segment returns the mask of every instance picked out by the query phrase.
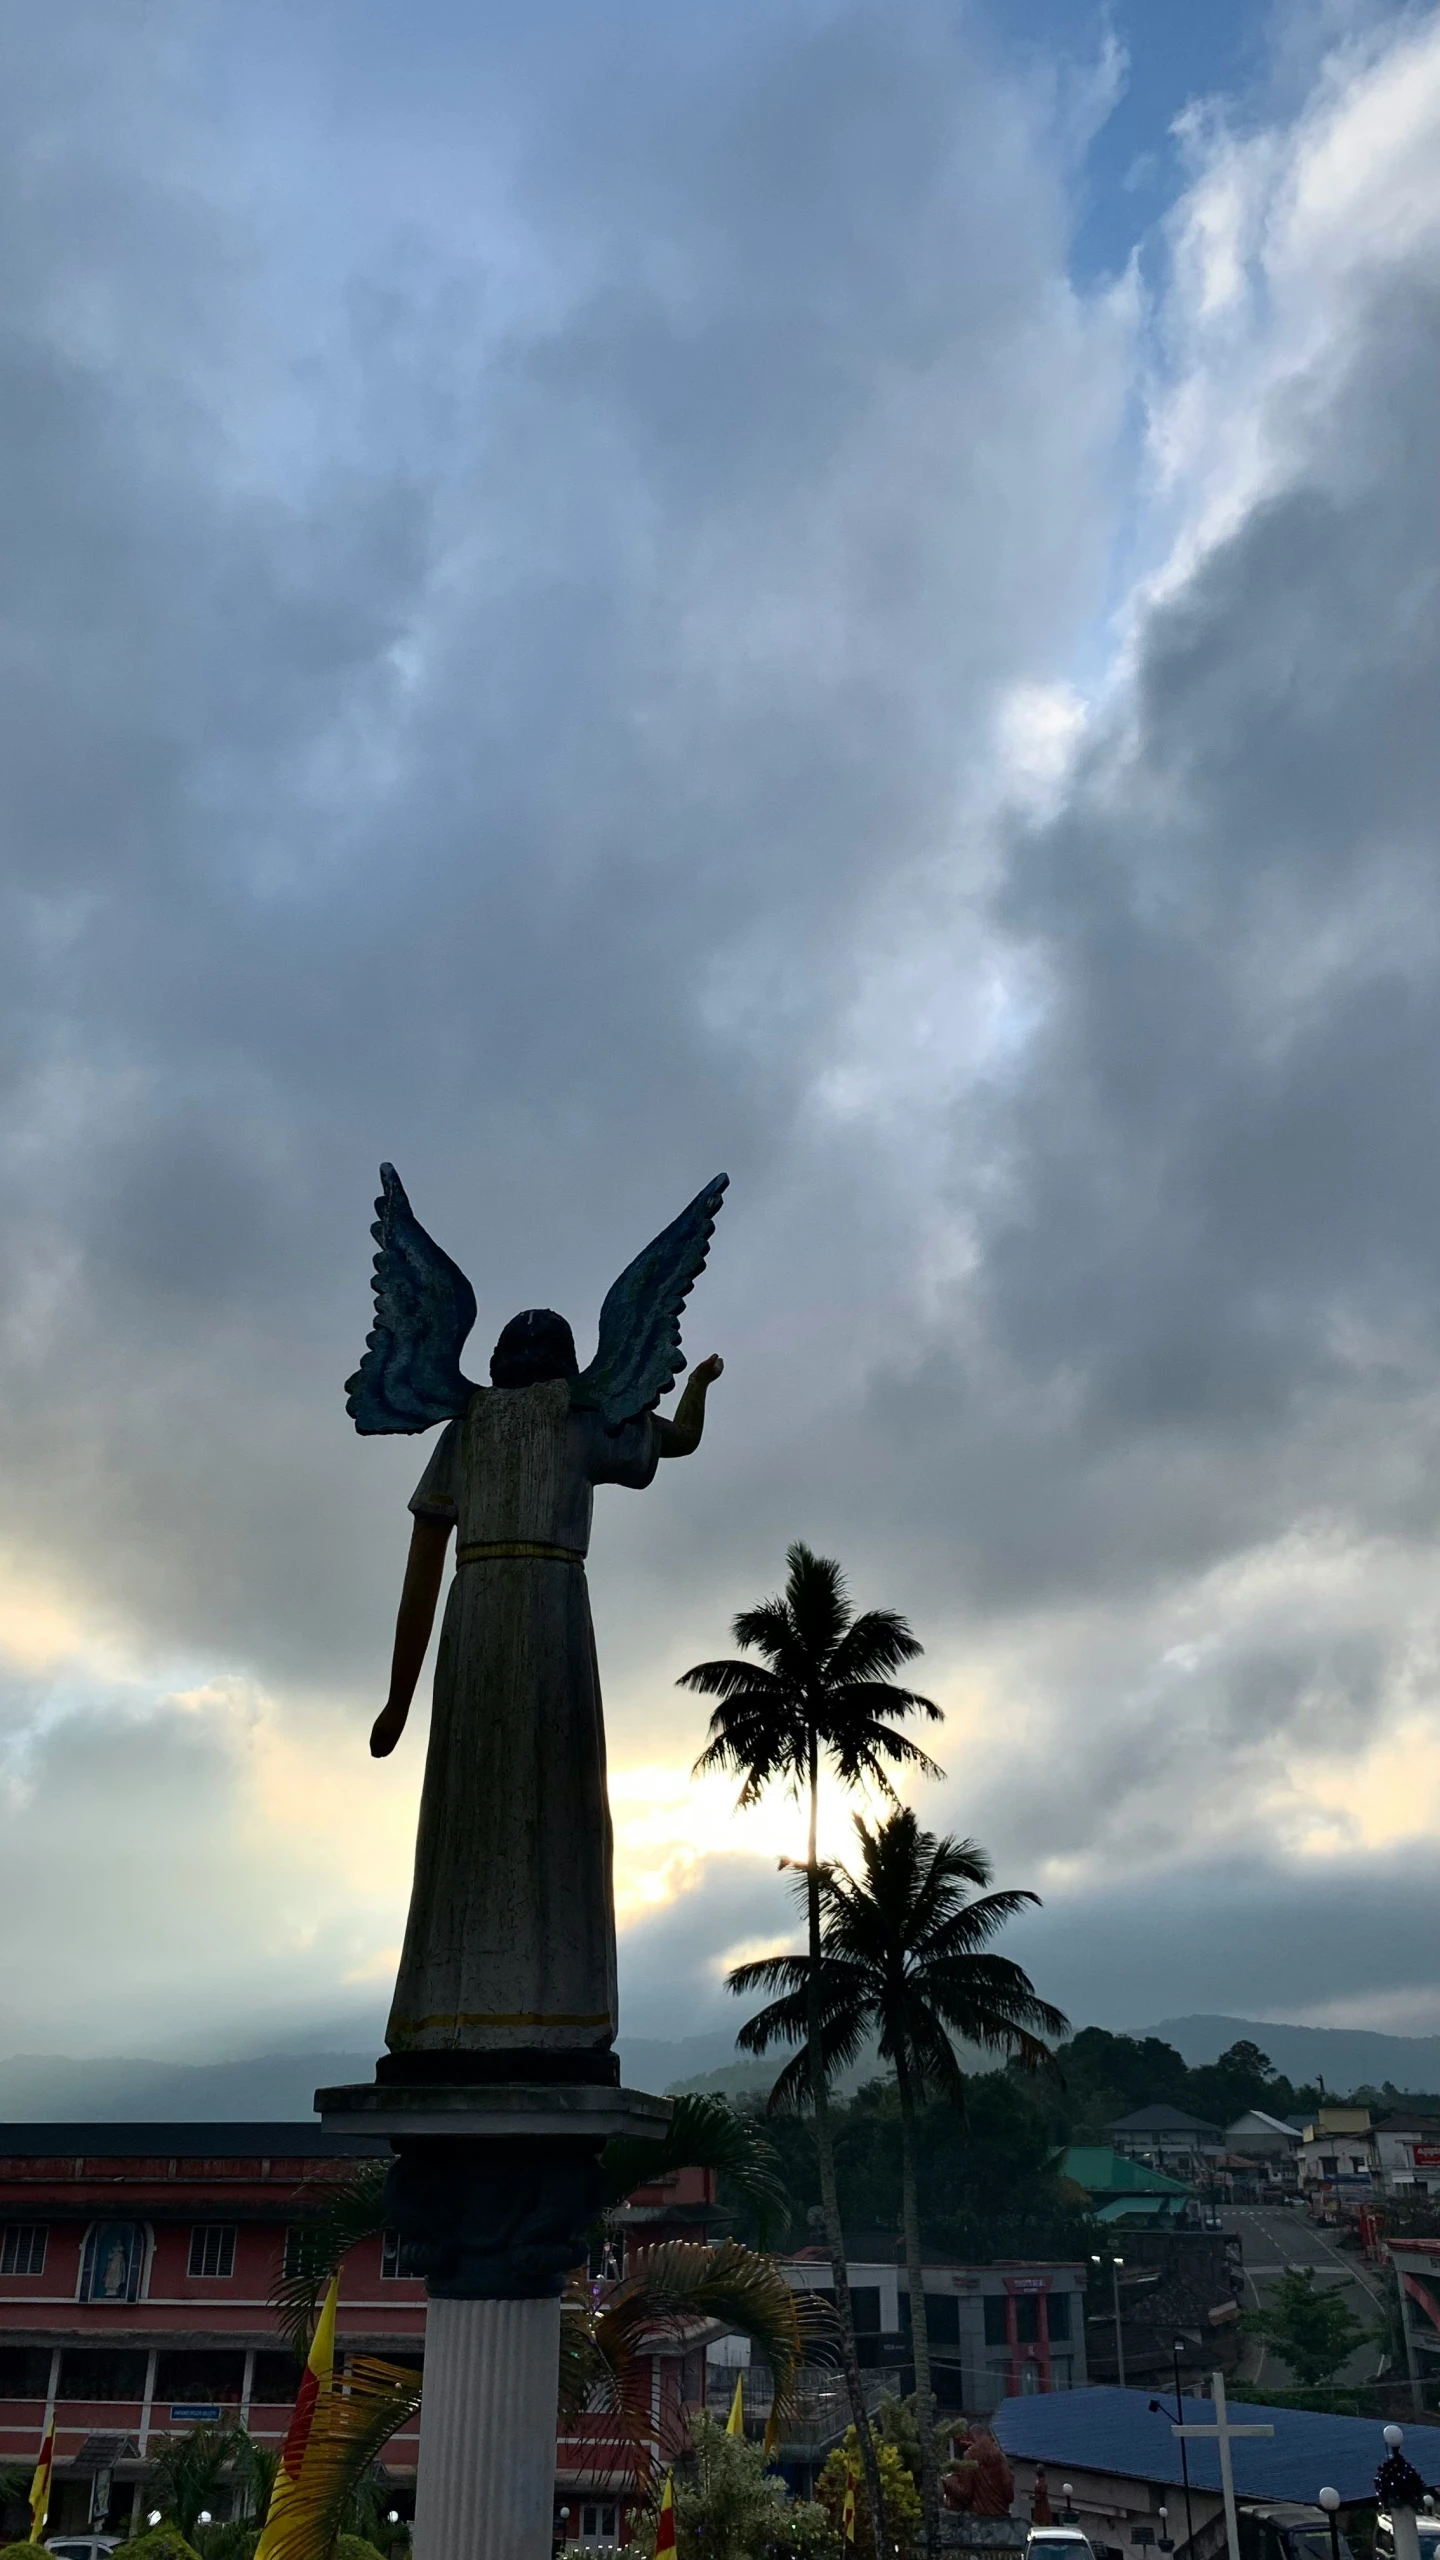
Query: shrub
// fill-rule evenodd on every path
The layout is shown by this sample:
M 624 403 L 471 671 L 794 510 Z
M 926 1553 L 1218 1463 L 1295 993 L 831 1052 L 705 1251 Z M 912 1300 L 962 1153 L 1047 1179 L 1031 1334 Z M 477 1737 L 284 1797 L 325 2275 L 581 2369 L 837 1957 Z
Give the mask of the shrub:
M 829 2456 L 816 2483 L 815 2495 L 838 2534 L 841 2529 L 848 2474 L 854 2478 L 856 2531 L 853 2547 L 857 2560 L 874 2560 L 874 2542 L 856 2431 L 852 2425 L 843 2442 Z M 920 2496 L 908 2467 L 895 2443 L 877 2439 L 876 2446 L 886 2523 L 902 2560 L 919 2551 L 923 2512 Z
M 335 2545 L 334 2560 L 385 2560 L 383 2556 L 370 2541 L 352 2534 L 342 2534 Z
M 174 2523 L 167 2520 L 132 2537 L 122 2546 L 125 2560 L 199 2560 L 199 2556 Z

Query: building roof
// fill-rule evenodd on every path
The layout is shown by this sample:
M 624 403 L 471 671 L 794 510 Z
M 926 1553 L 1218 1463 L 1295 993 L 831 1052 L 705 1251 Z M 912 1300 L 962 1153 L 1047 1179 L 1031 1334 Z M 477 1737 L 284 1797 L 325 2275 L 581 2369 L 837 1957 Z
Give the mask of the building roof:
M 1057 2468 L 1097 2471 L 1176 2488 L 1182 2485 L 1180 2448 L 1164 2405 L 1152 2415 L 1146 2391 L 1100 2386 L 1046 2395 L 1011 2397 L 1002 2402 L 991 2424 L 1008 2455 Z M 1271 2438 L 1239 2438 L 1231 2447 L 1236 2494 L 1248 2500 L 1297 2500 L 1313 2504 L 1319 2485 L 1334 2484 L 1345 2504 L 1374 2499 L 1374 2474 L 1386 2451 L 1379 2419 L 1354 2419 L 1270 2406 L 1230 2404 L 1233 2424 L 1270 2424 Z M 1440 2477 L 1440 2427 L 1406 2425 L 1403 2450 L 1428 2481 Z M 1192 2485 L 1218 2494 L 1221 2484 L 1215 2441 L 1190 2437 L 1186 2448 Z M 1213 2402 L 1185 2399 L 1185 2424 L 1214 2424 Z
M 1084 2145 L 1067 2148 L 1055 2163 L 1061 2175 L 1096 2195 L 1159 2195 L 1188 2196 L 1191 2191 L 1184 2182 L 1131 2159 L 1109 2147 Z
M 301 2159 L 389 2156 L 389 2140 L 357 2132 L 341 2131 L 306 2119 L 281 2122 L 81 2123 L 36 2123 L 0 2124 L 0 2159 L 39 2158 L 183 2158 L 187 2160 L 249 2158 Z
M 1278 2118 L 1259 2108 L 1248 2108 L 1226 2128 L 1225 2139 L 1232 2144 L 1238 2132 L 1246 2125 L 1257 2124 L 1284 2135 L 1288 2141 L 1297 2142 L 1302 2138 L 1300 2128 L 1295 2121 Z
M 1158 2103 L 1147 2106 L 1109 2124 L 1106 2129 L 1110 2134 L 1185 2133 L 1205 2135 L 1218 2141 L 1223 2138 L 1221 2128 L 1186 2112 L 1165 2104 Z

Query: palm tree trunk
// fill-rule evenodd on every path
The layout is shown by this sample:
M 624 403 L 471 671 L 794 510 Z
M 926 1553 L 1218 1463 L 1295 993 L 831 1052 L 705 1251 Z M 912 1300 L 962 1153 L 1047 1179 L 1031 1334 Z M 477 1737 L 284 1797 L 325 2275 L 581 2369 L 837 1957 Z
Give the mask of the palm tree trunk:
M 818 1843 L 818 1747 L 812 1728 L 809 1777 L 810 1806 L 807 1899 L 809 1957 L 807 2039 L 809 2074 L 825 2232 L 830 2260 L 843 2367 L 852 2408 L 877 2555 L 890 2553 L 892 2546 L 885 2521 L 879 2465 L 863 2393 L 838 2200 L 821 2028 L 821 1945 Z
M 914 2364 L 916 2412 L 920 2438 L 925 2549 L 933 2553 L 938 2545 L 939 2499 L 939 2470 L 935 2440 L 936 2417 L 933 2391 L 919 2230 L 915 2092 L 904 2050 L 897 2053 L 897 2081 L 902 2131 L 902 2214 Z

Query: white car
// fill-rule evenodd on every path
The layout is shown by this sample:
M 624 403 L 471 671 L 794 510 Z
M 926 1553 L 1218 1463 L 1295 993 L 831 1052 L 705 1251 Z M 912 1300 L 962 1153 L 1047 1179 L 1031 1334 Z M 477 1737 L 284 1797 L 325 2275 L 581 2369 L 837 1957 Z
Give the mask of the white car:
M 1026 2560 L 1095 2560 L 1094 2547 L 1078 2526 L 1061 2524 L 1031 2526 L 1026 2543 Z M 1431 2560 L 1431 2555 L 1422 2555 L 1422 2560 Z
M 123 2537 L 107 2534 L 80 2533 L 62 2535 L 46 2542 L 45 2548 L 58 2560 L 109 2560 L 109 2556 L 123 2548 Z
M 1421 2513 L 1415 2517 L 1421 2560 L 1440 2560 L 1440 2515 Z M 1381 2510 L 1376 2516 L 1374 2542 L 1375 2560 L 1394 2560 L 1395 2544 L 1392 2519 L 1387 2511 Z

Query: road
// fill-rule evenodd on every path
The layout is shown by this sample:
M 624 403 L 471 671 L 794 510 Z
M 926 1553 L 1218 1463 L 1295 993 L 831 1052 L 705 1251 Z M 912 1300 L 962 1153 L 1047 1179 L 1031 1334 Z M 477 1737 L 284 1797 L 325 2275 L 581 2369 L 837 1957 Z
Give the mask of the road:
M 1329 2232 L 1313 2224 L 1302 2210 L 1259 2207 L 1232 2207 L 1224 2212 L 1225 2224 L 1241 2234 L 1246 2282 L 1243 2308 L 1259 2308 L 1277 2278 L 1289 2267 L 1314 2267 L 1322 2283 L 1333 2281 L 1357 2316 L 1373 2327 L 1380 2323 L 1388 2307 L 1381 2273 L 1352 2252 L 1339 2250 Z M 1293 2386 L 1293 2378 L 1277 2352 L 1260 2339 L 1249 2340 L 1242 2368 L 1245 2380 L 1281 2388 Z M 1358 2348 L 1336 2378 L 1338 2387 L 1375 2380 L 1386 2368 L 1385 2350 L 1368 2341 Z

